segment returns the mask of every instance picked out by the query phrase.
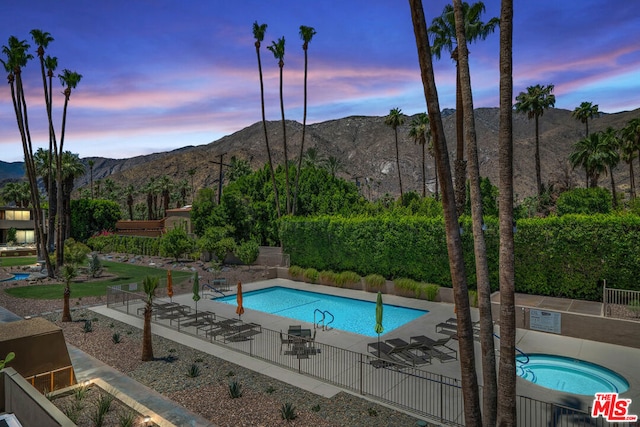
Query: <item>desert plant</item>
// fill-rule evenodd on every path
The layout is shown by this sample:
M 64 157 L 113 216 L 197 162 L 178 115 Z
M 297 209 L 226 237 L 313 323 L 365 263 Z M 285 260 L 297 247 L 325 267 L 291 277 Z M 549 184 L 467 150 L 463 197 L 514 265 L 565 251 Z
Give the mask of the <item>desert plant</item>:
M 104 425 L 105 415 L 106 417 L 106 412 L 101 411 L 99 407 L 96 407 L 93 412 L 90 416 L 91 421 L 92 421 L 94 426 L 97 427 L 101 427 Z
M 61 410 L 68 419 L 75 424 L 77 424 L 79 419 L 80 414 L 82 410 L 84 407 L 78 402 L 66 406 Z
M 282 419 L 288 421 L 286 422 L 293 420 L 297 417 L 296 410 L 295 406 L 294 405 L 288 402 L 283 404 L 280 410 L 281 415 Z
M 13 352 L 9 352 L 5 357 L 4 359 L 0 359 L 0 370 L 4 368 L 6 364 L 13 360 L 15 357 L 15 353 Z
M 476 290 L 470 290 L 468 291 L 469 297 L 469 301 L 471 306 L 474 307 L 478 307 L 478 295 Z
M 422 288 L 425 296 L 428 301 L 435 301 L 439 293 L 440 286 L 433 284 L 427 284 Z
M 193 363 L 189 368 L 187 374 L 188 377 L 193 378 L 197 377 L 200 375 L 201 371 L 200 367 L 195 363 Z
M 276 390 L 276 388 L 272 386 L 268 386 L 265 391 L 265 393 L 271 395 L 269 394 L 273 394 Z
M 101 393 L 97 401 L 97 408 L 102 412 L 105 414 L 111 409 L 111 406 L 115 398 L 113 395 L 106 393 Z
M 228 377 L 232 377 L 236 375 L 235 374 L 233 371 L 228 371 L 227 374 L 224 374 Z
M 294 266 L 290 266 L 288 270 L 289 275 L 294 278 L 303 276 L 305 270 L 301 267 L 293 265 Z
M 378 413 L 376 409 L 370 407 L 369 409 L 368 407 L 368 412 L 369 416 L 373 417 L 378 416 Z
M 317 404 L 313 406 L 312 405 L 311 410 L 314 412 L 319 412 L 321 408 L 319 404 Z
M 75 401 L 82 401 L 86 396 L 89 388 L 83 385 L 74 389 L 73 393 Z
M 103 270 L 102 265 L 98 256 L 96 253 L 93 253 L 89 264 L 89 271 L 91 275 L 91 277 L 96 278 L 101 276 Z
M 115 344 L 117 344 L 121 342 L 121 335 L 117 332 L 116 332 L 112 334 L 112 342 Z
M 319 275 L 319 273 L 316 269 L 312 268 L 305 269 L 303 275 L 305 280 L 310 282 L 312 283 L 316 283 L 318 279 Z
M 371 274 L 369 275 L 368 275 L 364 278 L 365 284 L 369 287 L 377 289 L 381 288 L 386 282 L 386 279 L 382 276 L 378 274 Z
M 134 412 L 129 410 L 129 411 L 120 412 L 118 415 L 118 427 L 133 427 L 135 422 L 136 416 Z
M 90 320 L 86 320 L 84 323 L 83 327 L 83 331 L 84 333 L 88 333 L 93 332 L 93 328 L 92 321 Z
M 238 398 L 242 396 L 242 388 L 241 384 L 237 381 L 231 381 L 228 386 L 229 392 L 229 396 L 232 398 Z

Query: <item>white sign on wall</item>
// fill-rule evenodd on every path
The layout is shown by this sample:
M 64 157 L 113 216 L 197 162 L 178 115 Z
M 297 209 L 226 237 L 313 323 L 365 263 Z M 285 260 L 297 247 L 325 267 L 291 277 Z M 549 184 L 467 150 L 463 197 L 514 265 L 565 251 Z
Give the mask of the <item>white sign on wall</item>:
M 561 313 L 540 310 L 530 309 L 530 329 L 540 331 L 561 334 Z

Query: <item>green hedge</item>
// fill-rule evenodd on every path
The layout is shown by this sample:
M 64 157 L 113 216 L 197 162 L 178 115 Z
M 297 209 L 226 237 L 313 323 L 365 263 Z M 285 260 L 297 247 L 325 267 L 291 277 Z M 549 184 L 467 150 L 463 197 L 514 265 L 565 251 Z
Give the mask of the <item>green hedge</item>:
M 635 279 L 640 269 L 640 217 L 633 215 L 566 215 L 561 217 L 524 219 L 518 222 L 515 236 L 516 292 L 592 300 L 601 300 L 602 279 L 606 279 L 609 287 L 640 290 L 640 283 Z M 342 271 L 349 270 L 362 275 L 378 274 L 391 279 L 402 277 L 451 287 L 451 283 L 443 220 L 438 218 L 380 216 L 347 218 L 340 217 L 286 218 L 281 221 L 281 234 L 284 252 L 290 254 L 292 264 L 324 270 Z M 499 225 L 496 218 L 486 218 L 486 242 L 492 290 L 498 290 Z M 461 219 L 463 230 L 462 238 L 467 277 L 470 288 L 475 288 L 475 266 L 470 219 Z
M 88 239 L 87 244 L 92 250 L 104 253 L 112 252 L 151 256 L 160 256 L 160 238 L 132 236 L 121 236 L 113 234 L 102 234 L 104 235 L 95 236 Z

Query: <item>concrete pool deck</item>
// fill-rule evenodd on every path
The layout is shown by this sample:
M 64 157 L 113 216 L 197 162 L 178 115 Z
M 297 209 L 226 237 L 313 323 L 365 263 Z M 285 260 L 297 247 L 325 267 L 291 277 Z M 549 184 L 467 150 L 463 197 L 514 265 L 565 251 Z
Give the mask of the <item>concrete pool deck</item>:
M 621 395 L 632 400 L 631 414 L 640 414 L 640 349 L 568 337 L 549 333 L 517 329 L 517 347 L 525 353 L 548 353 L 583 360 L 601 365 L 622 375 L 629 382 L 630 390 Z M 212 343 L 165 326 L 154 324 L 153 333 L 205 352 L 326 397 L 330 397 L 343 390 L 321 381 L 234 351 L 227 347 Z M 400 337 L 408 341 L 412 335 L 426 335 L 436 338 L 435 325 L 455 315 L 452 304 L 431 302 L 388 295 L 383 296 L 384 303 L 426 310 L 427 314 L 388 333 L 381 335 L 381 340 Z M 244 292 L 275 286 L 280 286 L 360 299 L 375 302 L 376 294 L 362 291 L 321 286 L 283 279 L 271 279 L 242 285 Z M 333 329 L 329 331 L 318 330 L 316 338 L 318 342 L 367 354 L 367 344 L 378 339 Z M 561 403 L 568 397 L 578 398 L 583 411 L 592 404 L 593 397 L 573 395 L 540 387 L 523 379 L 517 378 L 517 394 L 548 402 Z M 242 319 L 247 322 L 255 322 L 268 329 L 287 331 L 289 324 L 301 324 L 305 327 L 313 328 L 312 324 L 246 309 Z M 221 316 L 231 318 L 236 317 L 235 306 L 214 301 L 203 297 L 198 303 L 198 311 L 211 311 Z M 142 319 L 104 306 L 91 308 L 97 312 L 136 327 L 142 328 Z M 427 371 L 460 379 L 459 362 L 435 362 L 423 368 Z M 191 293 L 173 296 L 173 301 L 195 307 Z M 481 372 L 480 345 L 476 343 L 476 367 Z M 473 318 L 478 319 L 477 309 L 473 309 Z M 232 286 L 228 294 L 233 294 L 236 288 Z M 374 312 L 371 316 L 372 330 L 374 323 Z M 630 335 L 629 340 L 640 339 Z M 496 349 L 500 343 L 496 338 Z M 495 328 L 499 336 L 499 327 Z M 564 306 L 572 307 L 571 303 Z

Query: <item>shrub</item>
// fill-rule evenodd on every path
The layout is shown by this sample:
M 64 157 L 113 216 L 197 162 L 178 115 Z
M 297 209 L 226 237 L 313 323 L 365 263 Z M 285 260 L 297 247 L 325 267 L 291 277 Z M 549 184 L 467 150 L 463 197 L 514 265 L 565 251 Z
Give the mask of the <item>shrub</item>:
M 364 279 L 365 283 L 368 287 L 375 288 L 380 288 L 386 283 L 386 279 L 382 276 L 378 274 L 369 274 L 371 275 L 367 275 Z
M 344 271 L 337 274 L 335 280 L 336 284 L 340 287 L 347 285 L 351 285 L 360 282 L 361 276 L 354 272 L 350 271 Z
M 319 273 L 316 269 L 312 268 L 305 269 L 303 275 L 305 279 L 306 280 L 312 283 L 316 283 L 318 279 L 319 275 Z
M 440 286 L 433 284 L 426 284 L 422 289 L 425 296 L 428 301 L 435 301 L 439 293 Z
M 419 298 L 421 293 L 422 288 L 418 282 L 412 279 L 406 278 L 399 278 L 394 281 L 394 285 L 397 289 L 409 291 L 414 293 L 415 298 Z
M 112 334 L 112 342 L 115 344 L 117 344 L 121 342 L 121 335 L 117 332 L 116 332 Z
M 249 240 L 242 243 L 237 246 L 234 253 L 245 265 L 250 265 L 255 262 L 259 255 L 259 244 L 253 240 Z
M 578 188 L 567 191 L 561 194 L 558 198 L 556 203 L 558 215 L 573 214 L 593 214 L 600 213 L 605 214 L 611 212 L 612 202 L 612 197 L 610 192 L 604 188 L 600 187 L 594 188 Z
M 124 412 L 120 412 L 118 415 L 118 427 L 133 427 L 135 422 L 136 416 L 136 415 L 133 411 L 129 410 Z
M 91 276 L 91 277 L 95 278 L 99 277 L 102 273 L 103 269 L 102 270 L 102 265 L 97 254 L 93 252 L 89 265 L 89 269 Z
M 303 276 L 305 270 L 301 267 L 293 265 L 289 267 L 288 272 L 290 276 L 295 278 Z
M 289 421 L 293 420 L 297 417 L 296 412 L 295 414 L 296 408 L 290 403 L 288 402 L 283 404 L 280 410 L 281 416 L 283 420 Z
M 232 398 L 238 398 L 242 396 L 242 388 L 241 384 L 237 381 L 231 381 L 229 384 L 229 396 Z
M 89 333 L 93 331 L 92 321 L 90 320 L 86 320 L 84 323 L 83 328 L 83 332 L 85 333 Z
M 321 271 L 319 274 L 319 279 L 324 282 L 332 284 L 336 284 L 336 278 L 337 274 L 332 271 L 326 270 L 325 271 Z
M 199 376 L 201 372 L 201 370 L 199 366 L 197 364 L 193 363 L 189 368 L 187 372 L 187 376 L 191 378 L 195 378 Z

